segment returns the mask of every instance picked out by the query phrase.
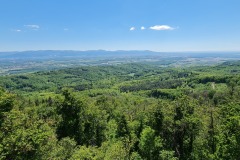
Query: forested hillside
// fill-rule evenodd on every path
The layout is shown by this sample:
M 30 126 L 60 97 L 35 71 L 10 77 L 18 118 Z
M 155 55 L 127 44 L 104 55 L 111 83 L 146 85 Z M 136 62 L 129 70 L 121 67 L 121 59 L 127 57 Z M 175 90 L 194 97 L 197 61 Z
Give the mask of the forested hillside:
M 151 160 L 174 160 L 201 159 L 238 160 L 240 155 L 240 61 L 226 62 L 216 66 L 176 67 L 162 67 L 157 65 L 136 63 L 116 65 L 80 67 L 13 75 L 0 76 L 0 159 L 18 160 L 29 159 L 69 159 L 100 160 L 125 159 L 138 160 L 142 159 Z

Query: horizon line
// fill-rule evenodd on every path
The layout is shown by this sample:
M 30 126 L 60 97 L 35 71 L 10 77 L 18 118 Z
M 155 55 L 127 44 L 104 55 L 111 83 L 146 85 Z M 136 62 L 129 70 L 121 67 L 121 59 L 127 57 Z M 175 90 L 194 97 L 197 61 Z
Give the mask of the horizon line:
M 62 49 L 63 50 L 59 49 L 45 49 L 33 50 L 29 49 L 31 50 L 15 50 L 9 51 L 11 50 L 5 51 L 0 51 L 0 53 L 7 52 L 29 52 L 46 51 L 68 51 L 79 52 L 96 51 L 102 51 L 113 52 L 124 51 L 122 52 L 131 51 L 139 51 L 137 52 L 142 51 L 150 52 L 167 53 L 174 53 L 191 52 L 195 53 L 204 52 L 240 52 L 240 50 L 194 50 L 190 51 L 192 50 L 180 51 L 163 51 L 149 50 L 145 49 L 147 50 L 121 50 L 123 49 L 117 50 L 112 50 L 102 49 L 98 49 L 80 50 Z

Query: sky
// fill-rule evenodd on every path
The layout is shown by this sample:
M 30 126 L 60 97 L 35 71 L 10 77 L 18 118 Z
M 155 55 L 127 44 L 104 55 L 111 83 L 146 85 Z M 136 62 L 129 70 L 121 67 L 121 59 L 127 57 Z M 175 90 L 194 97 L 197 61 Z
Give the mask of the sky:
M 240 51 L 240 0 L 0 0 L 0 51 L 50 50 L 96 50 L 100 49 L 107 50 L 137 50 L 170 51 Z

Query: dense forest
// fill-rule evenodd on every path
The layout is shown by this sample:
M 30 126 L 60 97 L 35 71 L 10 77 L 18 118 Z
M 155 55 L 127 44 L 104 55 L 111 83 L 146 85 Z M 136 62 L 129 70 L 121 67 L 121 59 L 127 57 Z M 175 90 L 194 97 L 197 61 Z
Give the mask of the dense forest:
M 34 159 L 45 160 L 60 159 L 107 160 L 117 159 L 142 160 L 199 160 L 238 160 L 240 155 L 240 61 L 232 61 L 213 66 L 177 67 L 161 67 L 156 65 L 136 63 L 104 66 L 87 66 L 48 71 L 42 71 L 31 73 L 1 76 L 0 81 L 0 159 L 15 160 Z

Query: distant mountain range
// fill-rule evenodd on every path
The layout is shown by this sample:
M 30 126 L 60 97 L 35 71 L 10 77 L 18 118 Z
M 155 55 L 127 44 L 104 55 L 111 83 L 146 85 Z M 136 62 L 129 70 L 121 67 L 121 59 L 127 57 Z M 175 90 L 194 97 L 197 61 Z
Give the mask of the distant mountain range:
M 145 58 L 149 57 L 150 58 L 166 58 L 175 57 L 194 58 L 200 58 L 209 57 L 218 58 L 216 57 L 223 58 L 240 58 L 240 52 L 157 52 L 146 50 L 132 50 L 130 51 L 120 50 L 115 51 L 97 50 L 79 51 L 67 50 L 38 50 L 40 51 L 36 51 L 6 52 L 0 52 L 0 59 L 52 59 L 73 58 L 102 58 L 106 59 L 107 58 L 139 58 L 143 57 Z
M 82 58 L 92 58 L 97 57 L 108 58 L 106 57 L 112 58 L 116 57 L 117 58 L 128 56 L 149 56 L 147 55 L 154 56 L 160 56 L 161 53 L 157 52 L 147 51 L 115 51 L 95 50 L 81 51 L 63 50 L 42 50 L 38 51 L 32 51 L 12 52 L 0 52 L 0 58 L 10 58 L 19 59 L 26 58 L 33 59 L 37 58 L 44 59 L 67 58 L 75 58 L 73 57 Z

